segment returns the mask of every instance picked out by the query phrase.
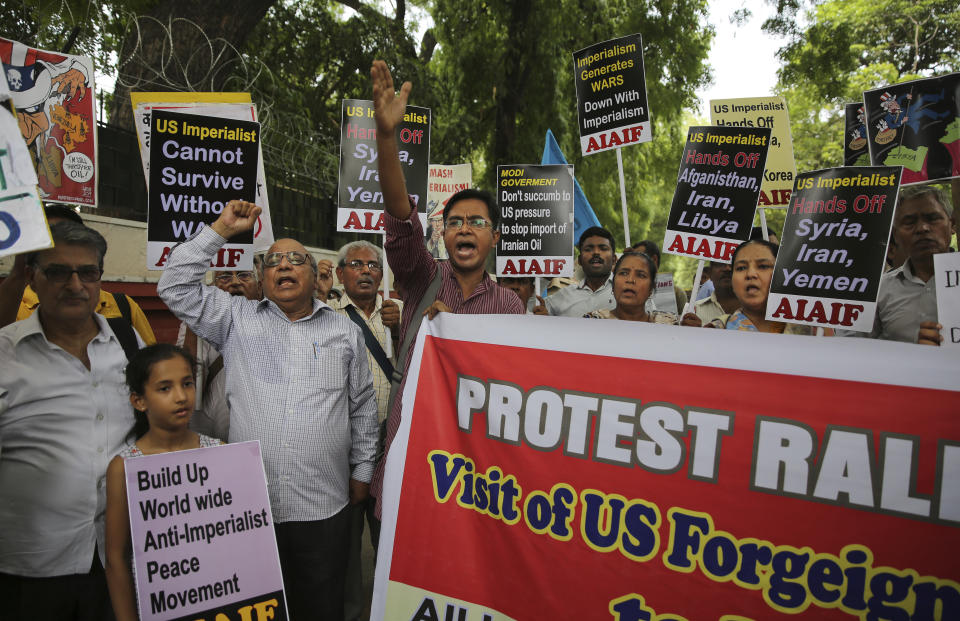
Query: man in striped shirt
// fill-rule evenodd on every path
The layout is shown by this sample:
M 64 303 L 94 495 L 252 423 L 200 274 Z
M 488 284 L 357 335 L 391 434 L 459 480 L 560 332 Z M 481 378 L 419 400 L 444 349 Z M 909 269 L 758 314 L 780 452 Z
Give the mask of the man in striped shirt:
M 376 120 L 379 176 L 385 207 L 385 250 L 407 310 L 403 315 L 400 328 L 401 343 L 414 318 L 414 314 L 436 273 L 440 272 L 441 284 L 435 300 L 426 311 L 430 319 L 440 312 L 475 314 L 523 314 L 525 310 L 517 294 L 495 284 L 484 269 L 486 259 L 498 242 L 499 209 L 489 193 L 472 189 L 462 190 L 450 198 L 445 207 L 443 240 L 449 257 L 448 261 L 436 262 L 424 245 L 424 233 L 414 204 L 408 196 L 402 171 L 395 131 L 403 117 L 411 87 L 409 82 L 404 83 L 399 93 L 395 91 L 392 77 L 385 63 L 377 60 L 371 69 Z M 371 494 L 377 498 L 376 516 L 380 517 L 385 462 L 394 437 L 399 427 L 402 401 L 399 397 L 392 402 L 387 424 L 386 453 L 377 465 L 371 485 Z M 411 347 L 404 362 L 404 370 L 413 352 Z M 404 391 L 402 383 L 398 395 Z

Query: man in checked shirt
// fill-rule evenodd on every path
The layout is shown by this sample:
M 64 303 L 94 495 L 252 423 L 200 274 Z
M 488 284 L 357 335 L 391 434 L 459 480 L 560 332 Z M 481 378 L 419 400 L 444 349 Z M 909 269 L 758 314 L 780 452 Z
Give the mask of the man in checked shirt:
M 379 177 L 385 205 L 385 250 L 407 310 L 401 318 L 401 343 L 413 320 L 413 309 L 417 308 L 438 270 L 442 281 L 435 300 L 426 311 L 431 319 L 438 312 L 452 312 L 466 314 L 523 314 L 526 310 L 516 293 L 495 284 L 484 269 L 486 259 L 499 241 L 499 209 L 494 199 L 486 192 L 470 189 L 460 191 L 449 199 L 444 209 L 444 225 L 443 240 L 450 260 L 436 262 L 423 243 L 424 234 L 415 206 L 408 196 L 399 157 L 396 129 L 403 118 L 412 84 L 405 82 L 398 94 L 386 64 L 378 59 L 371 68 L 377 135 Z M 387 454 L 398 429 L 401 416 L 402 387 L 392 405 L 387 422 L 386 450 Z M 377 500 L 376 515 L 381 516 L 384 472 L 387 456 L 378 463 L 370 491 Z M 405 370 L 413 351 L 412 346 L 403 362 Z
M 261 209 L 248 202 L 230 201 L 216 222 L 173 250 L 157 288 L 169 309 L 198 335 L 216 346 L 223 356 L 230 415 L 229 441 L 260 440 L 290 618 L 343 620 L 344 579 L 348 552 L 349 505 L 361 502 L 368 496 L 378 438 L 377 407 L 361 329 L 315 297 L 317 263 L 301 244 L 291 239 L 277 240 L 262 260 L 263 301 L 233 296 L 217 288 L 204 286 L 203 277 L 211 260 L 228 238 L 253 228 Z

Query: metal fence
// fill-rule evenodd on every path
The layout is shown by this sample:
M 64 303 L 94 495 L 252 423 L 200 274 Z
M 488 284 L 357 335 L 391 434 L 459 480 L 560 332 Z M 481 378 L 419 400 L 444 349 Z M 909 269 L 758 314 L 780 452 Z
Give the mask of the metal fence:
M 360 234 L 336 233 L 336 218 L 335 199 L 324 195 L 313 180 L 271 167 L 266 161 L 267 191 L 275 238 L 291 237 L 308 246 L 335 249 L 348 242 L 360 239 Z M 98 127 L 98 208 L 82 208 L 85 212 L 106 216 L 145 222 L 147 218 L 147 192 L 137 139 L 133 132 L 101 123 Z

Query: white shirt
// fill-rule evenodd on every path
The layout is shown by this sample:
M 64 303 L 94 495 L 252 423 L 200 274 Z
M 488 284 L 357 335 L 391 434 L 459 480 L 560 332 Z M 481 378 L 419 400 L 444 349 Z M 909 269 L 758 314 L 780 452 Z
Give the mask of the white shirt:
M 0 572 L 29 577 L 44 577 L 88 573 L 96 544 L 104 561 L 105 476 L 109 460 L 120 451 L 135 421 L 123 375 L 127 360 L 121 345 L 103 317 L 94 315 L 101 332 L 86 346 L 91 368 L 87 369 L 80 360 L 46 339 L 37 313 L 0 329 Z
M 349 478 L 368 483 L 374 471 L 378 434 L 376 400 L 361 330 L 351 321 L 315 298 L 311 314 L 292 322 L 271 299 L 251 300 L 202 284 L 211 259 L 226 241 L 210 227 L 203 227 L 194 238 L 175 247 L 158 284 L 158 293 L 169 309 L 199 336 L 218 348 L 223 355 L 227 398 L 230 409 L 230 442 L 259 440 L 275 522 L 314 521 L 330 518 L 347 505 L 349 497 Z
M 617 306 L 613 296 L 612 283 L 612 277 L 608 279 L 598 290 L 594 291 L 587 285 L 585 279 L 579 281 L 577 285 L 571 285 L 547 297 L 545 301 L 546 307 L 550 315 L 573 317 L 582 317 L 586 314 L 596 310 L 612 310 Z

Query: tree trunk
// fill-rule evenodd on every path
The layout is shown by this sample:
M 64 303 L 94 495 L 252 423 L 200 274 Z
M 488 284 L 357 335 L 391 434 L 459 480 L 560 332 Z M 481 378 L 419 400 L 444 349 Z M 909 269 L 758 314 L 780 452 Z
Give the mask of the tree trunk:
M 535 49 L 538 30 L 535 26 L 527 27 L 533 12 L 533 0 L 517 0 L 513 4 L 508 30 L 508 47 L 504 51 L 505 71 L 503 87 L 495 93 L 496 105 L 493 162 L 510 162 L 517 137 L 517 117 L 529 77 L 530 49 Z
M 220 91 L 231 74 L 232 65 L 241 60 L 238 52 L 249 34 L 263 18 L 276 0 L 207 0 L 203 2 L 192 0 L 167 0 L 162 2 L 149 14 L 131 18 L 121 45 L 119 75 L 109 111 L 109 122 L 133 130 L 133 120 L 129 91 Z

